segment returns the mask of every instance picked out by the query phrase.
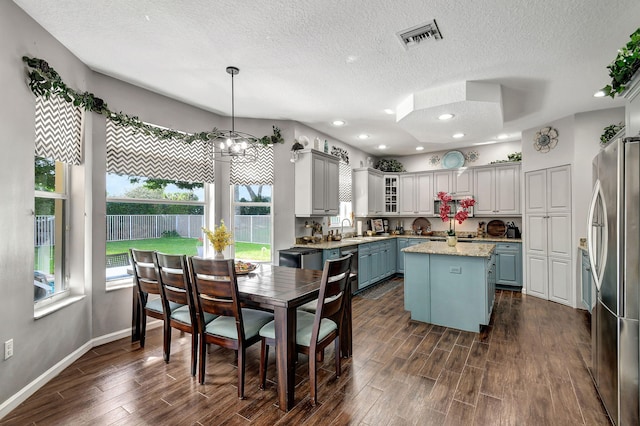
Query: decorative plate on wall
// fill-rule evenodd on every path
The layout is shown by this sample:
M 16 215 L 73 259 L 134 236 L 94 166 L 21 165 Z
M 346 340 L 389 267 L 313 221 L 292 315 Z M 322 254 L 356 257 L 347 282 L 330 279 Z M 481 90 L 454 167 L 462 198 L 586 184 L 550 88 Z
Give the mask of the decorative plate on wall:
M 555 148 L 558 142 L 558 131 L 551 127 L 545 127 L 540 130 L 535 134 L 534 139 L 534 147 L 538 152 L 546 153 Z
M 465 159 L 464 155 L 459 151 L 449 151 L 443 156 L 442 161 L 442 168 L 449 169 L 462 167 L 464 165 Z
M 468 162 L 474 162 L 478 160 L 479 156 L 479 155 L 478 151 L 472 150 L 474 151 L 470 151 L 465 154 L 465 157 Z
M 440 162 L 440 157 L 437 155 L 432 155 L 429 160 L 429 164 L 432 166 L 437 166 Z

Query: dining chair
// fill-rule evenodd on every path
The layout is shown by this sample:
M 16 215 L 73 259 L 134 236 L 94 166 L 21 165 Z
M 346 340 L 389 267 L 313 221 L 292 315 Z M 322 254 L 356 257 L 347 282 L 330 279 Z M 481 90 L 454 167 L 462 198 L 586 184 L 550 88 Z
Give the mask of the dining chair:
M 187 266 L 186 255 L 175 255 L 156 252 L 154 256 L 163 303 L 163 310 L 172 312 L 166 318 L 164 329 L 164 342 L 163 346 L 165 362 L 169 363 L 171 348 L 171 336 L 173 328 L 191 334 L 191 375 L 195 377 L 197 368 L 198 336 L 198 323 L 191 282 Z M 204 323 L 208 325 L 216 316 L 208 313 L 204 313 Z M 170 304 L 183 305 L 176 309 L 170 311 Z
M 146 333 L 146 317 L 149 316 L 163 321 L 163 327 L 165 322 L 165 313 L 155 261 L 155 252 L 151 251 L 139 250 L 131 248 L 129 254 L 136 284 L 136 290 L 138 293 L 138 302 L 140 306 L 141 315 L 140 340 L 140 346 L 144 348 Z M 184 305 L 171 302 L 169 302 L 167 308 L 169 312 L 179 308 Z M 164 350 L 165 361 L 168 361 L 166 342 L 163 344 Z M 149 295 L 155 295 L 159 297 L 149 299 Z
M 197 257 L 189 257 L 188 260 L 195 301 L 199 318 L 200 351 L 199 370 L 199 380 L 200 384 L 205 384 L 206 362 L 206 344 L 212 343 L 236 351 L 238 374 L 238 397 L 244 400 L 245 357 L 246 348 L 260 340 L 259 331 L 264 325 L 273 320 L 274 314 L 254 309 L 242 308 L 239 298 L 234 259 L 222 260 L 208 259 Z M 203 320 L 205 313 L 217 315 L 215 319 L 206 325 Z
M 340 258 L 326 261 L 323 270 L 315 314 L 299 309 L 296 316 L 296 351 L 308 355 L 310 383 L 310 393 L 312 406 L 317 404 L 317 363 L 325 348 L 333 342 L 335 343 L 335 359 L 336 377 L 341 376 L 340 338 L 342 331 L 346 297 L 349 286 L 352 253 Z M 263 326 L 259 333 L 262 339 L 261 345 L 260 368 L 260 387 L 264 389 L 266 382 L 266 374 L 269 346 L 275 345 L 275 324 L 273 321 Z

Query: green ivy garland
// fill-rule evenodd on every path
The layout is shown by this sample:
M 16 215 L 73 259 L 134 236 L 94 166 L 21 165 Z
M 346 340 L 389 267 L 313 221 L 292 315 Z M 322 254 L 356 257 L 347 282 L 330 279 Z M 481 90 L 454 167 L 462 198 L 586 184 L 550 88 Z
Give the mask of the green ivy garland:
M 622 122 L 618 124 L 613 124 L 608 126 L 603 129 L 603 133 L 600 138 L 601 144 L 604 145 L 608 143 L 617 133 L 625 127 L 625 126 Z
M 609 76 L 613 79 L 610 84 L 601 89 L 605 94 L 613 98 L 618 94 L 622 93 L 626 89 L 626 85 L 640 68 L 640 27 L 630 36 L 631 40 L 626 45 L 619 50 L 617 55 L 613 62 L 606 67 L 609 69 Z
M 105 101 L 89 92 L 79 92 L 67 86 L 59 75 L 45 60 L 23 56 L 23 60 L 29 68 L 27 72 L 29 79 L 28 86 L 35 96 L 43 96 L 48 100 L 53 94 L 76 106 L 107 117 L 117 125 L 125 127 L 130 127 L 148 136 L 153 136 L 161 140 L 176 140 L 188 143 L 198 140 L 208 142 L 224 136 L 224 132 L 214 128 L 210 131 L 205 131 L 193 133 L 188 133 L 157 127 L 143 122 L 136 116 L 111 111 Z M 273 134 L 251 141 L 265 146 L 284 142 L 280 129 L 273 125 Z

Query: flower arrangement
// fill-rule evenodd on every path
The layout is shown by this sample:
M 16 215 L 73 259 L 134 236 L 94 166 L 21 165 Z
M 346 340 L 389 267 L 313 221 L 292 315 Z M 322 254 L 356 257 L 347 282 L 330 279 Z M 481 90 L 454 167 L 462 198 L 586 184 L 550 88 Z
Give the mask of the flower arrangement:
M 229 232 L 225 225 L 223 220 L 220 221 L 220 226 L 217 227 L 212 231 L 206 228 L 202 227 L 203 231 L 214 248 L 215 252 L 222 252 L 227 246 L 231 245 L 233 241 L 231 232 Z
M 461 225 L 469 216 L 469 208 L 475 205 L 475 200 L 469 196 L 461 200 L 460 201 L 460 209 L 455 214 L 452 221 L 450 217 L 451 210 L 451 206 L 449 203 L 453 200 L 450 194 L 441 191 L 437 193 L 437 197 L 441 202 L 439 213 L 440 217 L 443 222 L 449 221 L 450 226 L 447 235 L 451 236 L 455 236 L 455 224 L 456 220 Z

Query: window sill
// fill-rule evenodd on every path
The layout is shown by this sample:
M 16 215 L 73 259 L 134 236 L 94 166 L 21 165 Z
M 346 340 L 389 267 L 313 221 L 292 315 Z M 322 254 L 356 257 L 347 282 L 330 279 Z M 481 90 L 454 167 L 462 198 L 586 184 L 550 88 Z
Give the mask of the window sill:
M 116 291 L 118 290 L 131 288 L 134 286 L 133 277 L 129 276 L 129 277 L 121 279 L 116 280 L 108 281 L 106 285 L 106 292 Z
M 42 307 L 34 308 L 34 319 L 40 319 L 46 316 L 63 308 L 79 301 L 85 298 L 85 295 L 71 295 L 73 296 L 66 297 L 58 301 L 54 302 Z

